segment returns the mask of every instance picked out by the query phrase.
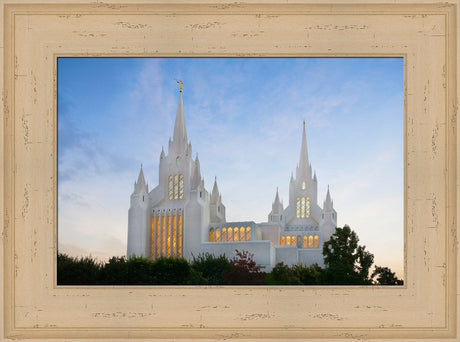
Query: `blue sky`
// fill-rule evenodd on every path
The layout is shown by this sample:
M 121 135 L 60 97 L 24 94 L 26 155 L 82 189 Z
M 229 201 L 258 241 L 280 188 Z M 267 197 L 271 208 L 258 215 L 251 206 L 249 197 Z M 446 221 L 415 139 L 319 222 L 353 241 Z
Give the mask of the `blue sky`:
M 318 201 L 321 207 L 329 184 L 339 226 L 349 224 L 357 233 L 362 243 L 375 255 L 375 264 L 390 267 L 402 276 L 403 261 L 403 58 L 58 58 L 58 219 L 59 249 L 74 255 L 91 255 L 103 258 L 126 253 L 127 219 L 129 199 L 142 162 L 150 190 L 158 184 L 158 164 L 162 145 L 166 152 L 168 141 L 172 134 L 179 93 L 175 79 L 183 79 L 183 98 L 188 137 L 192 142 L 193 154 L 198 153 L 206 188 L 210 191 L 216 175 L 229 221 L 266 221 L 277 187 L 286 208 L 288 204 L 288 186 L 291 173 L 298 164 L 303 120 L 306 124 L 309 159 L 318 177 Z

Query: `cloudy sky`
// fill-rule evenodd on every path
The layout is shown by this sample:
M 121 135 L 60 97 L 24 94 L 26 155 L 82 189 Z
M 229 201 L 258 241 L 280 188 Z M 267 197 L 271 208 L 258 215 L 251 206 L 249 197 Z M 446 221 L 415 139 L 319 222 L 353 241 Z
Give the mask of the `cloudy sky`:
M 402 277 L 403 270 L 403 58 L 58 58 L 58 222 L 59 250 L 74 255 L 92 255 L 102 259 L 126 253 L 129 199 L 142 162 L 149 190 L 158 185 L 158 163 L 162 146 L 167 150 L 168 139 L 172 136 L 179 91 L 175 78 L 183 80 L 183 98 L 188 137 L 192 141 L 193 155 L 198 152 L 206 188 L 210 191 L 216 175 L 227 213 L 227 221 L 266 222 L 277 187 L 286 207 L 288 203 L 288 188 L 290 176 L 298 163 L 302 130 L 302 120 L 306 121 L 307 142 L 310 162 L 318 177 L 318 200 L 321 207 L 329 184 L 340 227 L 347 223 L 356 231 L 362 243 L 375 255 L 375 264 L 390 267 Z

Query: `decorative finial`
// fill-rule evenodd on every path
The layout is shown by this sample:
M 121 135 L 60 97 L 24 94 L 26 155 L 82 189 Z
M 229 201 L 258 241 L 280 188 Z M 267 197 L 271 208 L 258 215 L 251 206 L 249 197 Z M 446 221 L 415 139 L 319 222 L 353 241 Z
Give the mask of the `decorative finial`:
M 179 84 L 180 90 L 181 94 L 182 92 L 183 81 L 181 80 L 177 80 L 176 78 L 176 82 Z

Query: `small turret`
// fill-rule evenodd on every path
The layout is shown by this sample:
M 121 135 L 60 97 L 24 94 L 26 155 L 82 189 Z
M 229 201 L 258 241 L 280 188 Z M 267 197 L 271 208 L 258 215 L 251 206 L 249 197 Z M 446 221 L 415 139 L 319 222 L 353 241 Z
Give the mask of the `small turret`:
M 333 233 L 334 233 L 337 226 L 337 214 L 333 207 L 333 202 L 331 198 L 329 186 L 328 187 L 327 193 L 322 212 L 322 217 L 320 223 L 320 228 L 323 233 L 323 242 L 328 241 Z
M 211 195 L 211 200 L 210 200 L 212 204 L 216 204 L 218 202 L 219 198 L 219 191 L 218 189 L 216 177 L 215 176 L 215 181 L 213 187 Z
M 198 158 L 198 154 L 197 153 L 195 160 L 195 170 L 192 179 L 191 185 L 192 189 L 197 189 L 201 182 L 201 178 L 200 163 Z
M 134 191 L 134 192 L 139 194 L 140 193 L 144 190 L 144 192 L 148 193 L 148 186 L 145 181 L 142 164 L 141 163 L 141 167 L 137 182 L 135 182 Z

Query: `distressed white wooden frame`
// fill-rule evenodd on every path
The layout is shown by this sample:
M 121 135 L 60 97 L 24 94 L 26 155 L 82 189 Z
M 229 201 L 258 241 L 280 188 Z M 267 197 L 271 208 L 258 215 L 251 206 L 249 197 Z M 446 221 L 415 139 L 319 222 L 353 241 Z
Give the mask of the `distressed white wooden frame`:
M 457 130 L 458 1 L 453 0 L 440 3 L 399 1 L 382 3 L 370 0 L 321 4 L 306 0 L 285 3 L 279 0 L 231 2 L 198 0 L 193 3 L 177 0 L 165 2 L 139 0 L 137 4 L 119 1 L 95 2 L 76 0 L 69 4 L 35 0 L 23 5 L 20 0 L 1 0 L 2 35 L 1 40 L 3 120 L 0 124 L 2 167 L 0 180 L 2 195 L 1 291 L 3 295 L 0 324 L 2 340 L 24 339 L 54 341 L 58 339 L 185 339 L 189 340 L 248 339 L 339 339 L 343 340 L 396 339 L 457 341 L 459 280 L 457 271 L 458 195 Z M 164 287 L 56 287 L 56 62 L 57 56 L 402 56 L 405 61 L 405 99 L 404 136 L 405 155 L 404 190 L 405 286 L 401 287 L 202 287 L 198 286 Z

